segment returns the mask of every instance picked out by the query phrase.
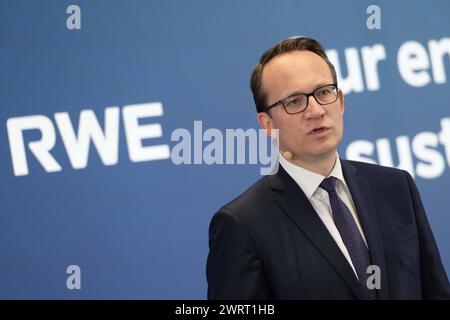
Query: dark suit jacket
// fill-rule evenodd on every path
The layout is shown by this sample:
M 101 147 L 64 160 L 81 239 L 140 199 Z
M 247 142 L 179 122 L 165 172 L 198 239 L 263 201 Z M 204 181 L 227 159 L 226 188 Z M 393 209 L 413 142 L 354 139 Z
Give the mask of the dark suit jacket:
M 210 251 L 207 262 L 208 299 L 364 299 L 363 295 L 351 267 L 301 189 L 280 165 L 277 174 L 263 177 L 241 195 L 220 209 L 213 217 L 210 225 L 209 238 Z M 450 299 L 450 286 L 417 189 L 411 177 L 406 171 L 358 162 L 342 160 L 343 173 L 353 198 L 369 247 L 372 264 L 379 265 L 381 272 L 381 288 L 378 292 L 379 299 Z

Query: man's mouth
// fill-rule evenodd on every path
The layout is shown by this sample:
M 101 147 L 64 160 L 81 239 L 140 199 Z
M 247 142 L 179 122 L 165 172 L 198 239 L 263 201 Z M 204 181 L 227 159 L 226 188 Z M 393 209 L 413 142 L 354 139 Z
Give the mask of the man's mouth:
M 309 132 L 312 133 L 317 133 L 322 132 L 330 128 L 324 127 L 319 127 L 317 128 L 316 128 Z
M 326 134 L 330 129 L 331 128 L 327 127 L 321 126 L 323 127 L 318 127 L 314 129 L 309 132 L 310 135 L 319 135 Z

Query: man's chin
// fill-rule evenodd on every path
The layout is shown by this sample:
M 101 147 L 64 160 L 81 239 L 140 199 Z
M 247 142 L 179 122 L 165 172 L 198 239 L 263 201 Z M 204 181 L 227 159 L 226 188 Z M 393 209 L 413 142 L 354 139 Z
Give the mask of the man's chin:
M 331 146 L 321 148 L 317 148 L 317 149 L 312 151 L 311 153 L 312 157 L 318 160 L 325 159 L 326 159 L 335 155 L 337 150 L 337 146 L 335 145 Z

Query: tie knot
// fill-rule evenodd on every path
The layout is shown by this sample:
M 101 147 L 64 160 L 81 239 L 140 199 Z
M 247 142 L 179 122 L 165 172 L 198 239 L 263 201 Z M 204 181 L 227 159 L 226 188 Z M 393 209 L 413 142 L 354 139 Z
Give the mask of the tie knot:
M 331 176 L 327 178 L 326 178 L 321 182 L 320 187 L 327 191 L 330 195 L 331 192 L 335 192 L 336 178 Z

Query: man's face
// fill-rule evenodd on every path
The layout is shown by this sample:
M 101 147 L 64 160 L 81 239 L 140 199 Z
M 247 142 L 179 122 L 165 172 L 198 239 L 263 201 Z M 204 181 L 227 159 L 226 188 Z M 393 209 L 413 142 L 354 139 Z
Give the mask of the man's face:
M 269 134 L 271 129 L 279 129 L 279 146 L 281 151 L 290 151 L 293 156 L 292 160 L 311 163 L 334 155 L 343 135 L 343 124 L 344 102 L 341 90 L 339 90 L 339 99 L 334 103 L 322 106 L 313 97 L 309 97 L 308 108 L 303 112 L 291 115 L 286 112 L 282 105 L 278 105 L 270 110 L 270 117 L 264 112 L 258 113 L 258 120 L 264 129 L 268 129 Z M 295 51 L 276 56 L 265 66 L 262 76 L 262 85 L 267 97 L 267 105 L 271 105 L 277 101 L 298 92 L 309 93 L 322 86 L 333 83 L 331 71 L 326 62 L 318 55 L 309 51 Z M 321 127 L 327 128 L 319 132 L 312 131 Z

